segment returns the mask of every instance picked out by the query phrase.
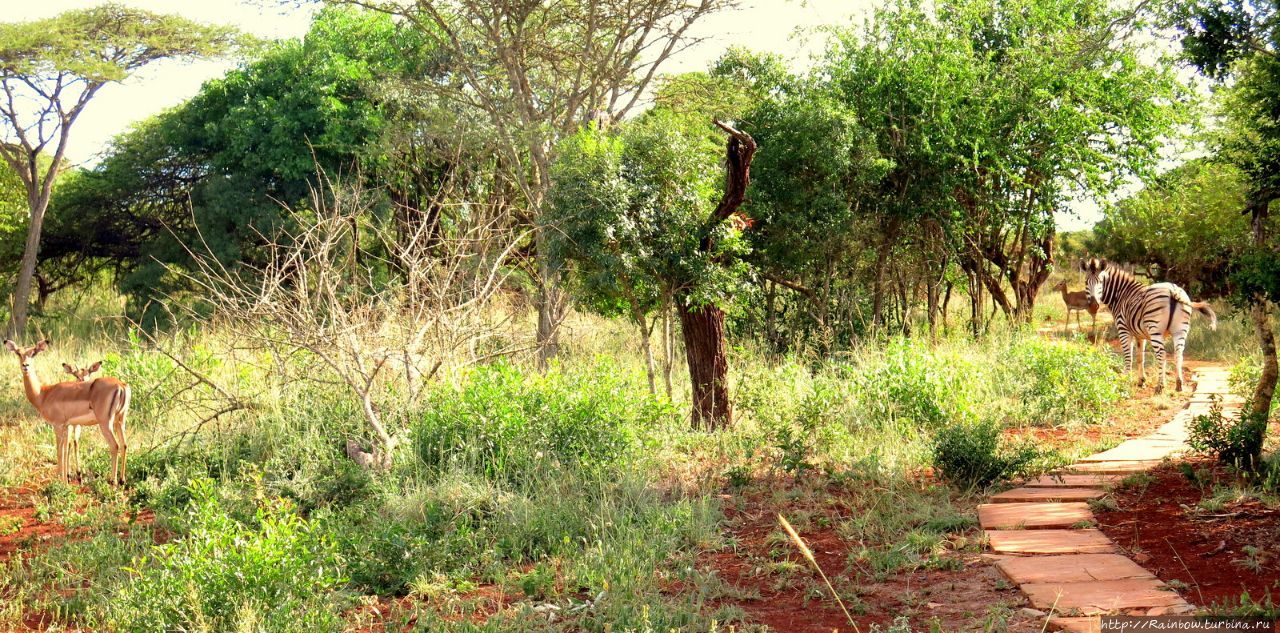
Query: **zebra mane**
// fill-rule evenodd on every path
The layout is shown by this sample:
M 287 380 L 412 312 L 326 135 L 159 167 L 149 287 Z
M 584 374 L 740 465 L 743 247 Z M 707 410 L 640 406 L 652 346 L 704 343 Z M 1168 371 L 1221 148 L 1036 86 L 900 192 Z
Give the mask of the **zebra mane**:
M 1081 261 L 1079 265 L 1080 270 L 1087 273 L 1096 273 L 1109 272 L 1116 276 L 1136 281 L 1132 266 L 1108 261 L 1104 258 L 1090 258 Z

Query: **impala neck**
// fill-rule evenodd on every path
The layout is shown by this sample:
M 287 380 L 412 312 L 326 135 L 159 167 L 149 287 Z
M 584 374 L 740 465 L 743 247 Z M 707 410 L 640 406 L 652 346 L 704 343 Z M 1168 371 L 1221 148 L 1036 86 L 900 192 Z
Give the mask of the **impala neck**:
M 41 406 L 42 398 L 42 385 L 34 369 L 28 361 L 22 365 L 23 380 L 25 393 L 27 398 L 32 405 L 38 408 Z

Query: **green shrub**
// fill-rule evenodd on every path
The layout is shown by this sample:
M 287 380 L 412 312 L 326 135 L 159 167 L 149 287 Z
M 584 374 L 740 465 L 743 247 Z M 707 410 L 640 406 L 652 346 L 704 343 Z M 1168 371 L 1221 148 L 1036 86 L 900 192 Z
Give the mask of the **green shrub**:
M 1008 383 L 1013 386 L 1014 396 L 1022 405 L 1021 415 L 1025 421 L 1037 424 L 1055 425 L 1073 422 L 1098 422 L 1104 419 L 1111 406 L 1124 395 L 1122 378 L 1114 369 L 1116 361 L 1114 355 L 1104 348 L 1074 343 L 1058 342 L 1032 337 L 1014 343 L 1001 362 L 1008 370 Z
M 192 481 L 188 513 L 177 521 L 182 537 L 151 548 L 149 554 L 134 561 L 130 568 L 131 576 L 110 601 L 110 624 L 113 629 L 138 631 L 202 630 L 213 631 L 267 630 L 275 631 L 340 631 L 343 625 L 333 603 L 335 590 L 344 582 L 334 544 L 291 509 L 278 503 L 266 502 L 257 511 L 255 525 L 236 521 L 223 505 L 211 480 Z
M 951 425 L 935 432 L 933 447 L 933 464 L 942 478 L 956 486 L 965 489 L 983 488 L 996 482 L 1024 474 L 1031 465 L 1043 455 L 1033 445 L 1025 444 L 1013 447 L 1001 446 L 1001 426 L 991 420 L 972 423 Z
M 817 467 L 830 458 L 842 444 L 846 444 L 851 428 L 859 425 L 854 399 L 850 395 L 849 381 L 828 371 L 815 374 L 794 362 L 775 367 L 755 367 L 746 372 L 735 394 L 739 412 L 756 422 L 760 436 L 755 440 L 772 451 L 771 458 L 782 471 L 795 476 Z
M 966 354 L 930 346 L 927 341 L 900 338 L 890 342 L 881 354 L 873 356 L 864 364 L 849 369 L 860 402 L 870 421 L 883 424 L 905 419 L 913 428 L 930 429 L 941 428 L 960 420 L 968 420 L 974 418 L 974 407 L 979 398 L 976 387 L 981 383 L 982 368 Z
M 1194 417 L 1189 430 L 1188 444 L 1197 451 L 1216 456 L 1222 462 L 1245 470 L 1254 471 L 1260 464 L 1259 460 L 1268 423 L 1266 417 L 1252 414 L 1249 403 L 1242 405 L 1239 415 L 1233 418 L 1225 416 L 1220 396 L 1214 395 L 1209 413 Z
M 502 363 L 477 369 L 458 390 L 443 388 L 432 394 L 412 432 L 416 455 L 429 474 L 461 469 L 493 479 L 515 483 L 528 482 L 538 474 L 565 469 L 605 476 L 626 467 L 647 430 L 675 419 L 674 409 L 626 380 L 612 365 L 603 362 L 583 372 L 550 371 L 542 375 L 525 373 L 510 364 Z

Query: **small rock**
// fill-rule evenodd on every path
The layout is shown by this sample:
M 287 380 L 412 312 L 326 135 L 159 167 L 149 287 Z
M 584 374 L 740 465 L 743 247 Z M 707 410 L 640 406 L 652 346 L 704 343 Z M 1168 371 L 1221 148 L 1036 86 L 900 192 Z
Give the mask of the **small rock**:
M 1145 564 L 1151 561 L 1152 557 L 1148 554 L 1143 552 L 1139 552 L 1132 557 L 1137 563 L 1141 564 Z
M 1048 615 L 1044 612 L 1033 608 L 1025 607 L 1019 611 L 1024 615 L 1029 617 L 1036 618 L 1043 617 Z
M 931 602 L 927 602 L 926 605 L 929 609 L 936 609 L 942 606 L 942 604 L 941 603 Z

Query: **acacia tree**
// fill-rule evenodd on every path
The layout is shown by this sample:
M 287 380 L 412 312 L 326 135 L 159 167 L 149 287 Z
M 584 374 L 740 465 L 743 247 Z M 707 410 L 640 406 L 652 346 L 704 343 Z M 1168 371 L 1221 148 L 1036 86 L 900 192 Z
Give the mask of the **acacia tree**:
M 491 121 L 502 164 L 518 187 L 523 204 L 517 220 L 536 229 L 532 251 L 536 255 L 539 361 L 544 363 L 558 352 L 558 329 L 567 305 L 559 284 L 560 273 L 546 255 L 548 237 L 557 230 L 543 216 L 557 141 L 574 133 L 588 120 L 621 120 L 636 106 L 668 57 L 691 43 L 688 33 L 691 26 L 703 17 L 733 4 L 735 0 L 574 0 L 567 2 L 522 2 L 478 0 L 344 0 L 405 17 L 454 59 L 454 81 L 431 82 L 420 87 L 482 111 Z
M 722 122 L 716 125 L 729 135 L 722 166 L 713 129 L 704 121 L 660 107 L 612 132 L 593 126 L 567 141 L 557 162 L 548 218 L 561 229 L 551 240 L 552 252 L 571 263 L 571 271 L 593 306 L 606 306 L 629 315 L 642 332 L 650 327 L 646 317 L 664 295 L 671 295 L 679 315 L 692 391 L 692 419 L 694 426 L 713 429 L 732 425 L 732 406 L 728 396 L 728 367 L 724 312 L 744 283 L 748 268 L 741 258 L 748 250 L 741 234 L 745 223 L 729 221 L 743 203 L 756 144 L 751 137 Z
M 189 59 L 227 54 L 238 41 L 236 32 L 228 27 L 203 25 L 177 16 L 158 14 L 108 3 L 94 8 L 70 11 L 48 19 L 0 25 L 0 118 L 4 133 L 0 156 L 18 175 L 24 187 L 30 215 L 26 241 L 14 291 L 8 334 L 15 337 L 25 329 L 31 285 L 37 263 L 44 217 L 58 172 L 64 168 L 65 154 L 73 124 L 100 89 L 109 83 L 123 81 L 143 66 L 162 59 Z M 42 153 L 51 157 L 46 168 L 38 163 Z

